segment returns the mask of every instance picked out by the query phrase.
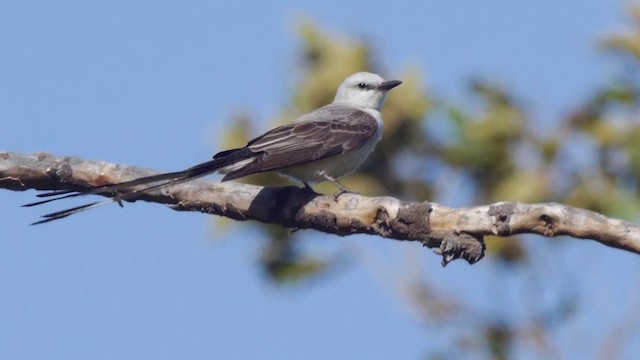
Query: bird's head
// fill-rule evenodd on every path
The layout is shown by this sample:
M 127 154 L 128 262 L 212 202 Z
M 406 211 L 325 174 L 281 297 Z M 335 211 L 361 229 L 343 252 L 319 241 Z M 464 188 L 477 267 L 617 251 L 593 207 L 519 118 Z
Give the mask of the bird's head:
M 386 81 L 379 75 L 367 72 L 358 72 L 346 78 L 338 89 L 334 102 L 344 104 L 377 110 L 381 109 L 387 94 L 389 90 L 403 83 L 397 80 Z

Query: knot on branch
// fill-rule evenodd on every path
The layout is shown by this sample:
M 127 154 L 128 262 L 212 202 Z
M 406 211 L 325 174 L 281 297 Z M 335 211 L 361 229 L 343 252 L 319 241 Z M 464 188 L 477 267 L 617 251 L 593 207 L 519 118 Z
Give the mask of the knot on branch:
M 430 222 L 430 214 L 432 210 L 431 205 L 427 202 L 422 203 L 405 203 L 399 208 L 397 216 L 390 223 L 392 237 L 405 240 L 426 240 L 425 235 L 431 231 Z
M 511 227 L 510 225 L 511 217 L 515 210 L 516 204 L 511 202 L 507 202 L 505 203 L 501 203 L 490 206 L 488 213 L 491 216 L 495 219 L 493 223 L 493 231 L 496 235 L 503 236 L 507 236 L 511 235 Z
M 458 259 L 465 259 L 469 264 L 473 264 L 482 259 L 485 253 L 486 247 L 482 236 L 476 236 L 465 233 L 458 234 L 454 233 L 441 233 L 434 236 L 432 240 L 439 243 L 439 246 L 433 251 L 437 254 L 442 256 L 441 264 L 444 268 L 452 261 Z M 425 242 L 423 242 L 423 246 L 432 247 L 437 247 Z

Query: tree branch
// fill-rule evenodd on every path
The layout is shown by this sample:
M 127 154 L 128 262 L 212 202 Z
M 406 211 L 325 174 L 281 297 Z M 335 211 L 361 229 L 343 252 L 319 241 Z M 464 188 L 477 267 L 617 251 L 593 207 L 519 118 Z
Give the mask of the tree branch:
M 160 203 L 179 211 L 196 211 L 228 217 L 237 220 L 254 220 L 295 229 L 311 229 L 343 236 L 358 233 L 372 234 L 398 240 L 417 241 L 441 254 L 443 266 L 456 258 L 463 258 L 472 264 L 484 257 L 485 246 L 483 239 L 485 235 L 508 236 L 525 233 L 537 234 L 549 237 L 566 235 L 582 239 L 591 239 L 606 245 L 640 254 L 640 227 L 631 223 L 606 217 L 595 212 L 554 203 L 540 204 L 527 204 L 515 202 L 504 202 L 483 206 L 455 209 L 430 202 L 405 202 L 392 197 L 368 197 L 347 193 L 335 200 L 333 196 L 324 196 L 310 193 L 304 189 L 291 186 L 269 188 L 231 182 L 219 183 L 202 180 L 195 180 L 188 183 L 174 186 L 147 194 L 142 194 L 137 200 Z M 0 188 L 19 191 L 30 189 L 48 190 L 65 189 L 81 190 L 89 187 L 126 181 L 159 173 L 148 169 L 43 153 L 27 154 L 0 152 Z

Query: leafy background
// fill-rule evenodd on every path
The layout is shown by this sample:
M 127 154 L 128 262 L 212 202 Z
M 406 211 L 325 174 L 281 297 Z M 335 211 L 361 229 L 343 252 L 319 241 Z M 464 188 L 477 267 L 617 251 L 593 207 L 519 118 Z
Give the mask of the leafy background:
M 0 4 L 0 66 L 0 142 L 8 151 L 44 151 L 173 170 L 202 161 L 218 150 L 239 145 L 258 133 L 331 101 L 338 84 L 350 73 L 366 69 L 405 82 L 390 95 L 384 110 L 385 136 L 365 166 L 343 182 L 367 195 L 390 195 L 409 200 L 430 200 L 456 207 L 506 200 L 566 203 L 632 221 L 638 221 L 640 173 L 640 7 L 622 3 L 450 4 L 396 2 L 392 5 L 340 2 L 218 5 L 205 2 L 148 4 L 137 2 L 19 2 Z M 631 358 L 640 351 L 640 294 L 637 257 L 587 241 L 536 237 L 488 238 L 488 257 L 472 268 L 459 261 L 442 270 L 438 258 L 418 245 L 362 236 L 341 238 L 304 230 L 289 236 L 285 229 L 194 214 L 178 214 L 148 203 L 105 209 L 42 227 L 27 226 L 43 209 L 17 210 L 34 195 L 2 192 L 0 258 L 0 357 L 21 359 L 92 358 L 431 358 Z M 286 182 L 275 175 L 258 175 L 242 181 L 268 185 Z M 328 184 L 317 188 L 326 194 L 335 190 Z

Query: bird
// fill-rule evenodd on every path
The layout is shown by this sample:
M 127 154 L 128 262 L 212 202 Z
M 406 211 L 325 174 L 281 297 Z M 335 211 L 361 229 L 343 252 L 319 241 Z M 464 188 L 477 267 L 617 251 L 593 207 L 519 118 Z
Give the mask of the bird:
M 68 198 L 101 193 L 115 194 L 106 199 L 47 214 L 32 225 L 45 223 L 56 220 L 109 203 L 117 203 L 122 207 L 122 201 L 134 199 L 141 194 L 181 183 L 213 173 L 225 174 L 221 181 L 227 181 L 258 173 L 273 171 L 302 183 L 307 190 L 314 192 L 310 184 L 326 181 L 333 183 L 339 190 L 335 198 L 346 192 L 353 192 L 340 183 L 338 179 L 356 170 L 370 154 L 382 136 L 383 120 L 380 112 L 389 91 L 403 82 L 398 80 L 385 80 L 379 75 L 368 72 L 358 72 L 349 76 L 341 83 L 332 102 L 300 117 L 288 124 L 277 127 L 251 140 L 243 147 L 218 152 L 212 159 L 180 171 L 159 174 L 114 184 L 97 186 L 81 190 L 60 190 L 37 194 L 38 197 L 47 199 L 26 204 L 22 207 L 30 207 Z

